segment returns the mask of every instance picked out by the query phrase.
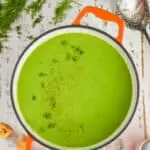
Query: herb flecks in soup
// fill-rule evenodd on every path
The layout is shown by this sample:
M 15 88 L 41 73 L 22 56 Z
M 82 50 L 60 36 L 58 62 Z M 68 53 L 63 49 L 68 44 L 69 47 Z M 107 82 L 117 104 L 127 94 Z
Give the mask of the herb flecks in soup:
M 123 59 L 113 47 L 97 37 L 91 35 L 79 33 L 70 33 L 68 34 L 60 35 L 41 44 L 29 57 L 22 68 L 18 82 L 18 86 L 17 93 L 20 110 L 29 126 L 41 137 L 52 143 L 62 146 L 77 147 L 89 146 L 100 142 L 108 137 L 115 132 L 124 120 L 131 104 L 132 94 L 132 83 L 130 74 L 126 64 Z

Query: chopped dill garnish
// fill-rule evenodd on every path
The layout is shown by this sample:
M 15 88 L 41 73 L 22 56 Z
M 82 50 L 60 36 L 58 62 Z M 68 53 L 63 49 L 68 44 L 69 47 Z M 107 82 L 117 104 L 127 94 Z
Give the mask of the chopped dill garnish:
M 42 77 L 47 76 L 47 74 L 42 72 L 41 72 L 37 74 L 39 75 L 37 76 Z
M 43 17 L 44 16 L 40 15 L 36 18 L 35 19 L 33 22 L 32 27 L 34 27 L 39 23 L 42 21 Z
M 16 27 L 16 31 L 18 35 L 21 35 L 22 34 L 21 30 L 21 26 L 19 25 L 17 26 Z
M 51 129 L 56 127 L 56 123 L 52 122 L 48 124 L 48 128 Z
M 34 95 L 32 95 L 32 100 L 36 100 L 36 96 Z
M 58 60 L 56 59 L 52 59 L 52 63 L 58 63 Z
M 72 58 L 72 62 L 73 61 L 75 62 L 79 60 L 79 57 L 77 56 L 73 56 Z
M 46 0 L 37 0 L 33 2 L 28 6 L 27 5 L 26 12 L 32 15 L 31 16 L 33 19 L 41 9 L 44 4 L 45 4 Z
M 45 128 L 43 127 L 41 127 L 40 130 L 40 132 L 45 132 Z
M 2 41 L 0 41 L 0 53 L 1 51 L 2 50 L 4 46 L 2 45 Z
M 30 35 L 26 37 L 30 40 L 34 40 L 36 38 L 32 35 Z
M 43 80 L 41 83 L 41 87 L 44 88 L 45 86 Z
M 66 46 L 67 45 L 67 41 L 66 40 L 62 40 L 61 43 L 61 45 Z
M 62 2 L 58 3 L 58 4 L 55 9 L 55 17 L 54 15 L 53 20 L 55 24 L 59 23 L 65 19 L 66 15 L 66 11 L 72 8 L 71 4 L 73 4 L 71 3 L 75 1 L 73 0 L 62 0 Z
M 43 115 L 44 119 L 51 119 L 52 118 L 52 114 L 49 112 L 45 112 Z

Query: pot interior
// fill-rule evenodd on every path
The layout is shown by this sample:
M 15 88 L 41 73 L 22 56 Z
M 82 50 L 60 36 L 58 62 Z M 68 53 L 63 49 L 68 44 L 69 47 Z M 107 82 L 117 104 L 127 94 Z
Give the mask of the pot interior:
M 102 31 L 87 27 L 79 27 L 67 26 L 47 32 L 31 44 L 24 52 L 20 58 L 16 66 L 12 82 L 12 93 L 14 108 L 20 121 L 27 131 L 37 140 L 46 146 L 61 149 L 91 149 L 102 146 L 108 143 L 118 136 L 126 127 L 131 119 L 135 110 L 137 104 L 138 94 L 138 80 L 135 67 L 129 55 L 123 47 L 118 44 L 115 40 Z

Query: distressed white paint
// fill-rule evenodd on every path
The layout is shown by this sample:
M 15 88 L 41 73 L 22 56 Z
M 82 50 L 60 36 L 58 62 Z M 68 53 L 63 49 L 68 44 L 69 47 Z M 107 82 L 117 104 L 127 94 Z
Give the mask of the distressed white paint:
M 124 40 L 123 45 L 128 51 L 131 55 L 136 65 L 140 79 L 140 84 L 141 86 L 139 104 L 136 113 L 131 123 L 123 134 L 116 140 L 106 147 L 102 148 L 102 150 L 135 150 L 134 146 L 143 141 L 145 137 L 145 129 L 150 139 L 150 47 L 147 43 L 146 39 L 144 37 L 144 45 L 141 44 L 141 32 L 131 30 L 126 28 L 124 35 Z M 46 31 L 55 27 L 57 27 L 53 25 L 49 24 L 54 14 L 54 9 L 58 0 L 54 0 L 52 4 L 50 0 L 46 3 L 41 11 L 44 16 L 43 22 L 39 25 L 38 25 L 33 29 L 31 26 L 32 24 L 30 16 L 24 12 L 20 18 L 14 23 L 13 27 L 21 23 L 23 35 L 19 38 L 15 30 L 9 33 L 10 37 L 6 43 L 7 48 L 4 49 L 3 53 L 0 54 L 0 122 L 5 122 L 13 126 L 16 131 L 20 133 L 24 133 L 24 131 L 20 125 L 14 113 L 11 105 L 10 96 L 10 81 L 12 72 L 15 64 L 19 56 L 24 49 L 30 42 L 26 37 L 30 35 L 38 36 Z M 101 7 L 103 6 L 104 9 L 108 9 L 114 12 L 115 10 L 115 6 L 116 0 L 81 0 L 77 1 L 82 5 L 73 4 L 74 8 L 70 11 L 67 17 L 64 22 L 57 25 L 58 26 L 71 24 L 73 20 L 76 16 L 79 11 L 85 6 L 90 5 Z M 109 23 L 107 24 L 101 20 L 100 20 L 89 14 L 82 20 L 82 24 L 93 26 L 97 28 L 105 31 L 111 35 L 115 37 L 117 36 L 117 26 L 113 23 Z M 10 141 L 0 140 L 0 150 L 16 150 L 15 144 Z M 34 142 L 33 150 L 46 150 L 46 148 Z M 144 101 L 146 109 L 146 130 L 144 124 L 143 99 L 144 95 Z M 144 58 L 144 67 L 143 69 L 142 62 L 142 57 Z M 142 51 L 142 46 L 144 51 L 144 55 L 142 56 Z M 141 72 L 144 68 L 144 74 Z

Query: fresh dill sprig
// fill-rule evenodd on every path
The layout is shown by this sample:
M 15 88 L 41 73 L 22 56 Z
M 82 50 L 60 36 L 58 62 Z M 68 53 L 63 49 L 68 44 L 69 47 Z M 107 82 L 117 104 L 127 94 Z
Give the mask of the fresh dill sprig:
M 26 1 L 27 0 L 5 0 L 5 2 L 1 5 L 0 16 L 0 34 L 2 35 L 4 34 L 5 36 L 6 32 L 11 28 L 12 21 L 13 23 L 19 15 L 20 13 L 23 9 L 25 5 Z
M 4 2 L 0 4 L 0 43 L 1 41 L 0 46 L 1 44 L 0 49 L 0 51 L 3 46 L 2 47 L 3 38 L 4 40 L 7 36 L 7 32 L 11 29 L 11 25 L 18 17 L 24 8 L 26 3 L 26 0 L 4 0 Z
M 45 4 L 46 0 L 37 0 L 33 2 L 28 6 L 27 5 L 26 12 L 30 14 L 31 14 L 32 20 L 34 18 L 41 9 L 44 4 Z
M 72 6 L 71 5 L 74 0 L 62 0 L 62 2 L 58 3 L 57 7 L 55 9 L 55 16 L 53 18 L 54 23 L 56 24 L 61 22 L 65 19 L 66 15 L 66 11 L 72 8 Z

